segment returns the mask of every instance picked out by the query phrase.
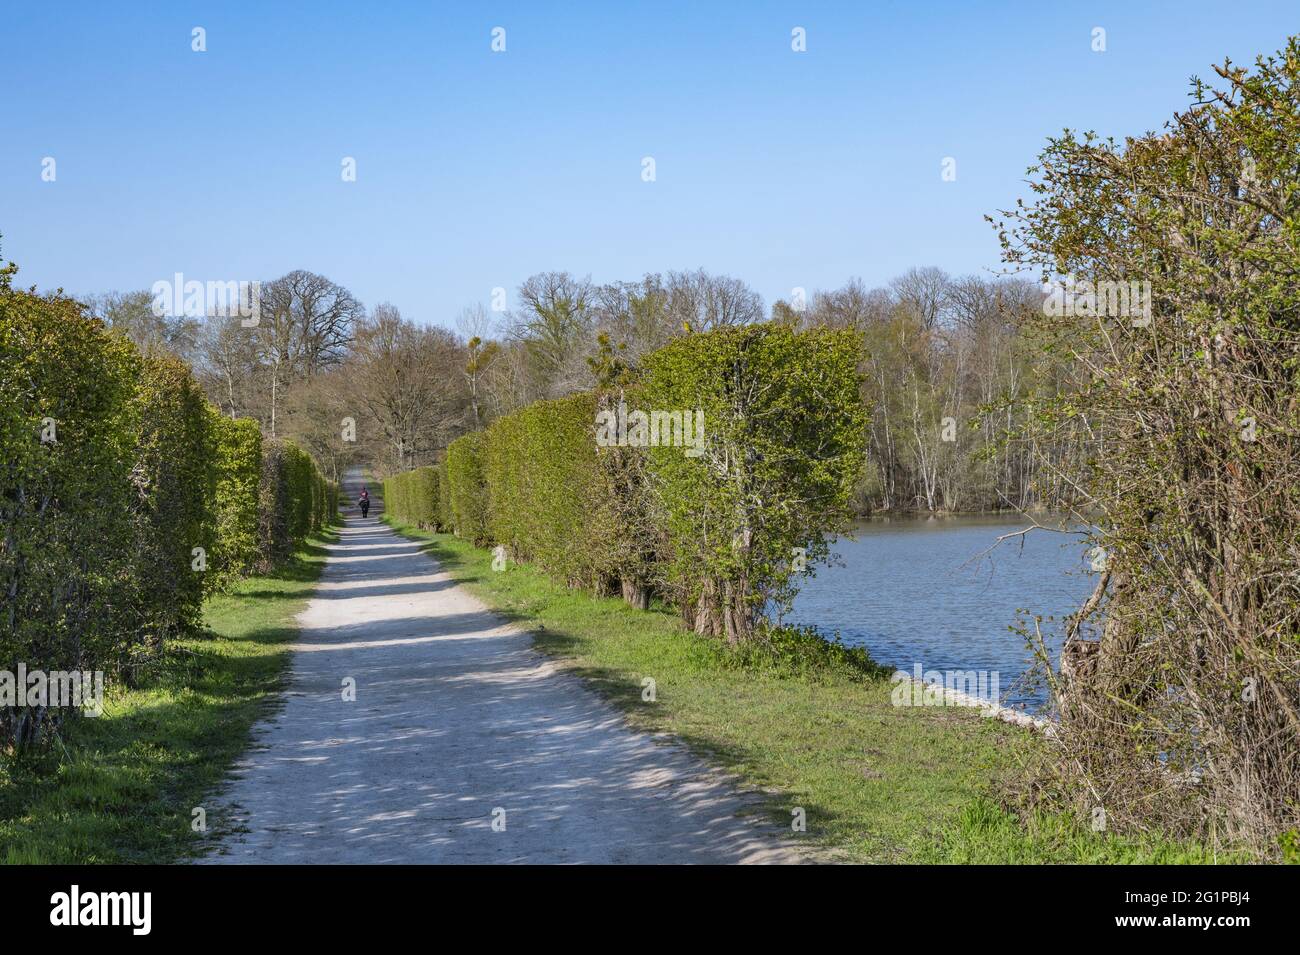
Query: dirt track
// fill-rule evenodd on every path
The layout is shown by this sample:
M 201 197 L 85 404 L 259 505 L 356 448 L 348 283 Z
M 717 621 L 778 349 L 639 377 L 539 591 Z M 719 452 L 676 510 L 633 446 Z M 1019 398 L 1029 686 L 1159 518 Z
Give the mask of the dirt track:
M 367 521 L 354 514 L 343 527 L 310 604 L 301 615 L 290 686 L 282 712 L 257 728 L 256 743 L 216 809 L 227 809 L 236 827 L 214 834 L 215 848 L 201 861 L 213 863 L 567 863 L 802 862 L 780 827 L 744 810 L 752 805 L 717 774 L 682 749 L 630 730 L 610 706 L 532 649 L 530 636 L 503 622 L 441 571 L 434 561 L 379 521 L 379 501 Z M 343 701 L 343 682 L 355 679 L 356 702 Z

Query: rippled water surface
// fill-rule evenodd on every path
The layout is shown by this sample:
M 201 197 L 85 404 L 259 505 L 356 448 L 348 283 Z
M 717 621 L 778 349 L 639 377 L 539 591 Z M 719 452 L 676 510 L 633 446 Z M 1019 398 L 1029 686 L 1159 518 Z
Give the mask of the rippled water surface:
M 837 630 L 846 644 L 865 646 L 880 663 L 912 672 L 918 662 L 926 670 L 997 670 L 1003 695 L 1009 703 L 1027 704 L 1031 710 L 1042 701 L 1042 692 L 1008 691 L 1031 662 L 1022 636 L 1007 629 L 1018 620 L 1017 608 L 1058 618 L 1075 611 L 1094 585 L 1080 537 L 1035 530 L 1024 538 L 1023 549 L 1018 540 L 1006 541 L 982 557 L 998 536 L 1023 529 L 1028 524 L 1001 518 L 960 517 L 941 519 L 907 519 L 866 521 L 856 527 L 853 540 L 842 539 L 833 546 L 843 565 L 823 566 L 803 586 L 788 621 L 815 625 L 828 635 Z

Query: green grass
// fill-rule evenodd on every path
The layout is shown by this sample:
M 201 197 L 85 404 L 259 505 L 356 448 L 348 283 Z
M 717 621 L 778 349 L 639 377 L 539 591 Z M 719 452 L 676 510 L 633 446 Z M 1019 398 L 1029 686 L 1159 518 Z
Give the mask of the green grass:
M 175 642 L 157 670 L 139 689 L 106 688 L 104 716 L 79 720 L 43 752 L 20 760 L 0 759 L 0 861 L 11 863 L 158 863 L 174 861 L 193 852 L 199 836 L 191 828 L 193 808 L 205 805 L 249 743 L 251 726 L 277 705 L 290 657 L 287 647 L 296 632 L 292 619 L 304 606 L 323 565 L 326 553 L 317 539 L 302 547 L 292 562 L 278 572 L 240 582 L 230 592 L 211 599 L 205 609 L 206 636 Z
M 1024 820 L 988 799 L 980 798 L 968 805 L 944 829 L 941 839 L 921 850 L 912 861 L 969 864 L 1048 864 L 1065 862 L 1087 864 L 1199 864 L 1248 863 L 1258 861 L 1241 852 L 1216 855 L 1206 848 L 1161 838 L 1155 835 L 1135 837 L 1116 835 L 1103 837 L 1059 815 L 1036 812 Z
M 836 664 L 790 667 L 787 653 L 737 655 L 719 642 L 692 635 L 666 610 L 636 611 L 619 600 L 595 598 L 556 584 L 532 566 L 511 564 L 503 573 L 490 570 L 491 554 L 452 537 L 393 524 L 403 534 L 427 541 L 426 548 L 452 576 L 490 605 L 535 632 L 537 648 L 561 660 L 624 711 L 631 724 L 646 731 L 671 733 L 719 766 L 735 773 L 750 787 L 767 793 L 767 812 L 787 826 L 794 806 L 806 809 L 809 840 L 838 859 L 877 862 L 1140 862 L 1209 861 L 1199 851 L 1154 838 L 1126 840 L 1093 833 L 1059 817 L 1041 816 L 1027 824 L 998 806 L 995 796 L 1000 783 L 1022 775 L 1042 740 L 1027 731 L 962 709 L 892 706 L 889 680 Z M 655 679 L 656 701 L 642 701 L 642 679 Z

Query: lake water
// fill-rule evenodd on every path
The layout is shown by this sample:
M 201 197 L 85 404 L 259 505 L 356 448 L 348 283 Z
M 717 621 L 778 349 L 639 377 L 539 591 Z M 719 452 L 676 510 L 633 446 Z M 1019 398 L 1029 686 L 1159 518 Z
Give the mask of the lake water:
M 1042 690 L 1012 686 L 1033 662 L 1023 637 L 1007 628 L 1024 616 L 1018 610 L 1059 618 L 1051 628 L 1053 655 L 1059 652 L 1059 620 L 1077 609 L 1095 585 L 1081 537 L 1036 530 L 1020 539 L 1007 540 L 983 556 L 999 536 L 1023 529 L 1029 524 L 1000 517 L 956 517 L 952 518 L 872 520 L 856 526 L 853 539 L 841 539 L 832 546 L 842 565 L 822 566 L 805 582 L 787 622 L 816 625 L 827 636 L 838 630 L 845 644 L 865 647 L 879 663 L 911 673 L 918 662 L 923 670 L 998 671 L 998 685 L 1006 703 L 1033 710 L 1045 700 Z

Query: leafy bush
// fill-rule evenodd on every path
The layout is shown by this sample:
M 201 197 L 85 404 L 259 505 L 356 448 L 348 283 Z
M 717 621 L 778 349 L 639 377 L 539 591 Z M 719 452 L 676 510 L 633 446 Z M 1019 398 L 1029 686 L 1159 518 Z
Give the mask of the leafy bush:
M 552 575 L 573 585 L 601 590 L 603 555 L 595 546 L 596 529 L 604 515 L 598 493 L 594 431 L 595 398 L 586 394 L 553 401 L 538 402 L 497 421 L 483 434 L 482 457 L 487 506 L 487 533 L 493 543 L 505 545 L 516 559 L 533 561 Z
M 286 441 L 285 452 L 290 508 L 289 532 L 291 544 L 297 544 L 304 540 L 313 530 L 317 474 L 311 457 L 295 445 Z
M 851 494 L 864 462 L 867 415 L 860 398 L 859 366 L 863 358 L 861 338 L 853 331 L 818 328 L 800 333 L 781 324 L 722 329 L 681 339 L 649 355 L 638 399 L 647 409 L 702 413 L 704 435 L 697 457 L 663 443 L 647 448 L 654 497 L 670 546 L 663 572 L 697 633 L 724 635 L 732 643 L 749 637 L 758 619 L 770 608 L 787 608 L 793 599 L 802 562 L 809 566 L 828 556 L 828 538 L 846 529 L 851 517 Z
M 647 357 L 644 380 L 633 386 L 596 361 L 601 392 L 537 402 L 450 444 L 443 474 L 452 529 L 479 545 L 499 544 L 565 582 L 603 594 L 618 586 L 629 603 L 646 608 L 653 590 L 676 602 L 696 631 L 743 642 L 767 611 L 789 607 L 802 565 L 826 557 L 829 537 L 844 530 L 851 516 L 851 494 L 864 460 L 866 415 L 860 399 L 861 340 L 851 331 L 820 329 L 802 332 L 774 324 L 723 329 L 682 339 Z M 389 480 L 403 510 L 416 472 Z M 686 430 L 703 415 L 703 433 L 696 429 Z
M 58 295 L 46 297 L 9 290 L 10 269 L 0 270 L 0 464 L 4 487 L 0 491 L 0 565 L 0 669 L 88 670 L 111 667 L 126 660 L 138 635 L 131 626 L 137 621 L 132 580 L 136 556 L 132 473 L 137 447 L 132 400 L 140 364 L 132 345 L 108 333 L 102 323 L 86 316 L 76 302 Z M 19 747 L 35 741 L 60 722 L 62 712 L 40 707 L 0 707 L 0 737 Z
M 385 513 L 396 520 L 404 522 L 406 510 L 402 500 L 405 481 L 405 473 L 393 475 L 380 481 Z
M 292 445 L 268 441 L 266 454 L 257 422 L 224 420 L 204 399 L 187 366 L 171 356 L 141 354 L 129 340 L 109 331 L 72 299 L 11 290 L 12 266 L 0 270 L 0 590 L 0 671 L 103 671 L 131 680 L 143 664 L 156 660 L 170 635 L 198 626 L 204 596 L 217 586 L 249 571 L 258 561 L 265 566 L 287 558 L 293 545 L 333 516 L 338 490 L 326 483 L 308 455 Z M 0 703 L 0 743 L 23 749 L 58 728 L 70 710 L 46 705 L 27 707 Z
M 438 529 L 438 497 L 441 480 L 441 471 L 436 467 L 430 466 L 418 469 L 413 473 L 411 510 L 413 519 L 421 528 Z
M 467 539 L 478 546 L 485 546 L 490 542 L 487 523 L 488 504 L 482 462 L 482 432 L 476 432 L 458 438 L 448 446 L 445 464 L 445 474 L 447 479 L 452 529 L 456 535 Z
M 443 526 L 439 512 L 439 501 L 442 482 L 440 467 L 428 466 L 393 475 L 383 481 L 384 510 L 399 521 L 427 529 L 438 529 Z
M 213 564 L 218 582 L 225 583 L 251 572 L 259 559 L 259 498 L 262 464 L 262 437 L 258 423 L 251 419 L 228 419 L 209 408 L 209 415 L 216 445 L 215 540 Z
M 1198 107 L 1175 115 L 1162 130 L 1118 144 L 1068 132 L 1052 140 L 1040 158 L 1031 202 L 1018 205 L 999 226 L 1009 263 L 1079 280 L 1066 308 L 1045 308 L 1031 317 L 1037 334 L 1088 374 L 1087 388 L 1042 410 L 1045 432 L 1101 434 L 1104 451 L 1064 478 L 1085 495 L 1083 508 L 1102 562 L 1095 591 L 1065 629 L 1059 677 L 1052 680 L 1060 715 L 1055 790 L 1083 814 L 1104 807 L 1108 826 L 1230 840 L 1276 852 L 1279 839 L 1300 821 L 1300 390 L 1300 36 L 1275 56 L 1258 59 L 1253 68 L 1218 65 L 1219 88 L 1193 80 L 1191 94 Z
M 450 531 L 453 527 L 453 513 L 451 505 L 450 484 L 445 463 L 439 468 L 438 493 L 436 507 L 436 517 L 439 530 Z
M 268 438 L 262 442 L 261 471 L 259 486 L 258 515 L 258 537 L 259 541 L 258 572 L 267 572 L 275 565 L 284 561 L 290 553 L 290 515 L 291 505 L 285 442 Z
M 313 483 L 319 475 L 310 456 L 290 442 L 277 439 L 265 439 L 262 443 L 262 461 L 258 516 L 259 540 L 259 569 L 267 570 L 287 560 L 294 548 L 310 534 L 313 528 Z
M 155 649 L 175 632 L 194 630 L 199 625 L 204 597 L 211 589 L 207 554 L 215 549 L 216 446 L 209 406 L 185 363 L 167 355 L 143 358 L 134 400 L 138 438 L 132 481 L 134 488 L 136 580 L 142 627 L 151 630 Z

